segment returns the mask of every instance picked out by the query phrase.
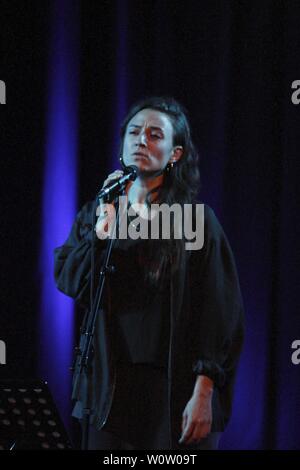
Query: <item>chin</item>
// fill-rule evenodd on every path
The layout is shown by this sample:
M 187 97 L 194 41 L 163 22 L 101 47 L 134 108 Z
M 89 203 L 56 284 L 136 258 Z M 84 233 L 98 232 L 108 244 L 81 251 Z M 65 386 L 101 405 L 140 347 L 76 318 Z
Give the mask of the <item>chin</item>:
M 132 164 L 137 166 L 141 172 L 146 171 L 152 171 L 152 169 L 150 165 L 149 166 L 149 161 L 147 161 L 144 159 L 138 159 L 131 163 Z

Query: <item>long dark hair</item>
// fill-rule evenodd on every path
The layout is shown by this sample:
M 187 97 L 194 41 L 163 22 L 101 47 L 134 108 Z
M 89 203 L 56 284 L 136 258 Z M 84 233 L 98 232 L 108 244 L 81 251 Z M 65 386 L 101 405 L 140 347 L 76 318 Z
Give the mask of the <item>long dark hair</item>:
M 173 97 L 150 97 L 140 101 L 132 106 L 124 120 L 121 126 L 121 138 L 120 159 L 122 163 L 123 143 L 128 123 L 138 112 L 144 109 L 150 109 L 165 113 L 170 118 L 173 128 L 173 146 L 182 146 L 183 152 L 181 157 L 172 168 L 168 165 L 165 169 L 163 183 L 159 190 L 154 202 L 165 203 L 170 206 L 175 203 L 182 205 L 195 202 L 197 194 L 200 188 L 200 176 L 198 164 L 198 154 L 192 140 L 191 132 L 186 110 Z M 175 239 L 161 241 L 160 250 L 152 248 L 150 255 L 150 259 L 154 259 L 154 256 L 158 261 L 158 269 L 148 272 L 149 279 L 156 280 L 160 279 L 170 261 L 172 270 L 175 270 L 180 262 L 180 258 L 183 251 L 183 240 Z M 174 234 L 174 226 L 172 231 Z

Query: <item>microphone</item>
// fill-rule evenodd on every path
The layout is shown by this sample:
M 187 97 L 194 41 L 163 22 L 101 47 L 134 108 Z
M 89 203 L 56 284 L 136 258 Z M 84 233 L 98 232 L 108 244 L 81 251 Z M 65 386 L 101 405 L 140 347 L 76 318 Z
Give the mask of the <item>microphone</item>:
M 128 181 L 133 181 L 137 178 L 138 174 L 138 167 L 135 165 L 131 165 L 125 168 L 125 174 L 120 178 L 116 181 L 102 189 L 101 189 L 97 195 L 97 198 L 102 199 L 100 198 L 105 198 L 106 202 L 108 202 L 112 200 L 119 194 L 123 191 Z

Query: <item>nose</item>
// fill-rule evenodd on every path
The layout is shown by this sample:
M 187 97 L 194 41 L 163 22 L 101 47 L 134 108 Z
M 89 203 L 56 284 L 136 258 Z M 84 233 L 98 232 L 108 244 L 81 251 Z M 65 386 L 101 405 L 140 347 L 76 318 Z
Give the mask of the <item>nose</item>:
M 139 133 L 137 141 L 137 145 L 139 145 L 146 146 L 147 142 L 147 139 L 146 132 L 143 130 Z

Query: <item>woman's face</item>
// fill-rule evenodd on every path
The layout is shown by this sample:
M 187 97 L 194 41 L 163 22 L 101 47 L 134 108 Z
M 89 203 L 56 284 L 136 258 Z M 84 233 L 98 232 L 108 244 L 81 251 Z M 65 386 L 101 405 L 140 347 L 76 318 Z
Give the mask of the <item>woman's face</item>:
M 162 112 L 150 109 L 143 109 L 134 116 L 128 123 L 123 143 L 123 160 L 126 166 L 131 165 L 136 165 L 142 172 L 153 172 L 163 170 L 169 162 L 178 160 L 182 153 L 182 147 L 174 147 L 173 142 L 173 128 L 171 120 L 168 115 Z

